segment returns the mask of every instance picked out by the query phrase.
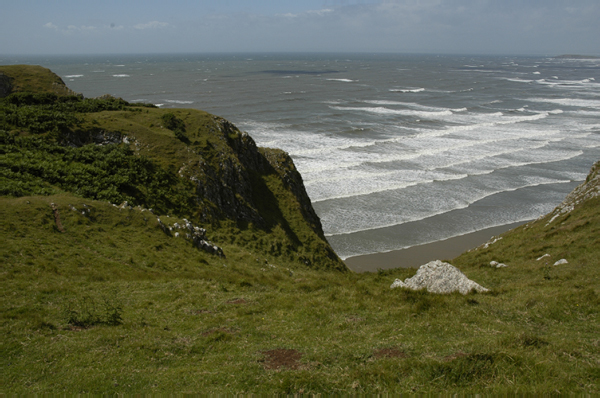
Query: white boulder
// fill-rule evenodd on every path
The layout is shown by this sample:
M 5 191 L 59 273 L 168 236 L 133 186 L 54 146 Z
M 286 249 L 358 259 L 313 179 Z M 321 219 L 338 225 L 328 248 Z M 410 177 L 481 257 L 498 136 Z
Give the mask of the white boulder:
M 568 264 L 568 261 L 565 259 L 561 259 L 557 261 L 552 265 L 556 266 L 557 265 Z
M 443 294 L 450 293 L 458 291 L 462 294 L 467 294 L 473 289 L 479 292 L 489 291 L 475 282 L 467 278 L 460 270 L 448 263 L 443 262 L 439 260 L 435 260 L 421 266 L 412 278 L 408 278 L 403 282 L 398 279 L 391 285 L 391 288 L 401 287 L 416 290 L 426 288 L 428 292 Z

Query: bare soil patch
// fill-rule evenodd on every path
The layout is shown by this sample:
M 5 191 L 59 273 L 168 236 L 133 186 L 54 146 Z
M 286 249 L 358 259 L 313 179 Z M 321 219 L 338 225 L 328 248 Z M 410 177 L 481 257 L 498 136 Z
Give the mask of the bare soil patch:
M 273 349 L 275 350 L 263 351 L 265 357 L 262 361 L 265 369 L 270 370 L 283 368 L 294 369 L 298 369 L 300 365 L 301 365 L 299 361 L 303 354 L 297 350 L 291 349 Z

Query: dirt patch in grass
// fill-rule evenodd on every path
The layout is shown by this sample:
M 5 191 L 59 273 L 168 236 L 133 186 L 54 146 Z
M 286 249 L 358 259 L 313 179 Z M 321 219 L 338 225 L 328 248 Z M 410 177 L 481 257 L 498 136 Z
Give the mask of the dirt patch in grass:
M 403 358 L 407 357 L 407 354 L 399 349 L 394 347 L 390 347 L 388 348 L 384 348 L 374 351 L 373 356 L 378 359 L 381 358 Z
M 264 368 L 268 370 L 276 370 L 282 368 L 294 369 L 298 369 L 301 365 L 299 361 L 303 354 L 297 350 L 291 349 L 275 349 L 273 350 L 265 351 L 261 352 L 264 354 L 265 358 L 262 360 Z

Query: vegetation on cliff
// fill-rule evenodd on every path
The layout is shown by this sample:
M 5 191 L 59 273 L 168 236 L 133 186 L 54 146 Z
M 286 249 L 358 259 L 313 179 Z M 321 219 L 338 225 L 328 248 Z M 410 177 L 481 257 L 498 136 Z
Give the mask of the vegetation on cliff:
M 0 350 L 2 393 L 154 393 L 167 392 L 311 394 L 316 393 L 447 393 L 516 392 L 527 393 L 600 392 L 599 287 L 600 199 L 597 195 L 600 164 L 595 165 L 585 185 L 556 211 L 450 261 L 468 277 L 491 291 L 482 293 L 440 295 L 389 288 L 393 281 L 415 275 L 415 269 L 396 269 L 369 274 L 340 273 L 339 261 L 331 257 L 317 218 L 305 198 L 301 180 L 290 158 L 281 151 L 257 148 L 249 137 L 221 118 L 193 110 L 167 111 L 121 103 L 122 109 L 67 113 L 76 117 L 73 123 L 44 134 L 3 122 L 1 161 L 3 195 L 0 199 L 3 247 L 0 271 L 2 344 Z M 206 236 L 225 253 L 200 250 L 188 233 L 206 227 Z M 183 139 L 166 127 L 164 119 L 175 120 Z M 508 264 L 507 268 L 490 268 L 491 260 Z M 72 105 L 85 99 L 59 99 Z M 4 100 L 2 112 L 15 105 Z M 569 264 L 552 265 L 564 257 Z
M 227 241 L 314 267 L 346 270 L 344 265 L 325 241 L 320 222 L 313 209 L 299 174 L 288 155 L 276 149 L 258 148 L 250 137 L 225 120 L 204 112 L 189 109 L 168 111 L 142 104 L 132 104 L 111 97 L 87 99 L 60 88 L 62 82 L 47 69 L 45 78 L 38 68 L 1 67 L 0 71 L 12 79 L 12 87 L 21 87 L 20 91 L 12 92 L 0 101 L 0 140 L 2 155 L 1 193 L 13 197 L 70 193 L 86 199 L 105 200 L 118 204 L 127 201 L 130 205 L 153 209 L 154 214 L 185 217 L 205 227 L 212 234 L 224 237 Z M 57 92 L 29 92 L 34 81 L 42 87 L 52 87 Z

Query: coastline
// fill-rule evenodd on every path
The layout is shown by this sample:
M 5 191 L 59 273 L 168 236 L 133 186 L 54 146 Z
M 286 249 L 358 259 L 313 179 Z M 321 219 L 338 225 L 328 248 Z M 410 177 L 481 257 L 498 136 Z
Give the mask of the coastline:
M 492 236 L 496 236 L 529 222 L 525 221 L 485 229 L 467 234 L 438 241 L 384 253 L 378 253 L 349 257 L 344 260 L 348 268 L 355 272 L 375 272 L 379 269 L 404 268 L 416 268 L 430 261 L 437 260 L 449 260 L 454 258 L 466 251 L 477 247 L 489 241 Z

